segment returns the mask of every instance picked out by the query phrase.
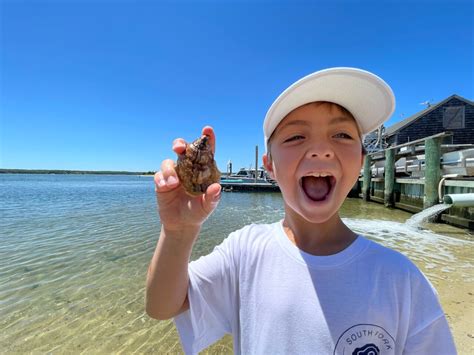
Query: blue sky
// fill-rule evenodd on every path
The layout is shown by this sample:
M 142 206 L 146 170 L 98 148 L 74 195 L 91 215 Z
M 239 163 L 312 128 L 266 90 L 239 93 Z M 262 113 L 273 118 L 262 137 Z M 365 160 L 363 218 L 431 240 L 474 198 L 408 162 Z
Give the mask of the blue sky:
M 259 146 L 259 156 L 263 151 L 262 122 L 267 109 L 279 93 L 298 78 L 317 70 L 334 66 L 353 66 L 372 71 L 383 78 L 392 86 L 397 98 L 397 108 L 388 126 L 425 108 L 420 103 L 427 100 L 437 102 L 455 93 L 473 101 L 474 25 L 474 10 L 472 1 L 299 1 L 75 1 L 24 1 L 0 0 L 1 32 L 0 118 L 0 168 L 10 168 L 150 171 L 159 169 L 162 160 L 173 155 L 170 144 L 176 136 L 191 140 L 199 136 L 202 127 L 208 124 L 214 127 L 217 137 L 216 159 L 221 170 L 225 170 L 227 161 L 232 160 L 235 169 L 253 164 L 255 144 Z

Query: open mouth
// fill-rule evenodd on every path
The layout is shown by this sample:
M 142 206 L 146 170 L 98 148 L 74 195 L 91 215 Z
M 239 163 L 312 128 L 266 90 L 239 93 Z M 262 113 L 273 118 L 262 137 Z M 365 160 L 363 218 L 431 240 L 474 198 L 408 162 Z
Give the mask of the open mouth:
M 335 185 L 336 180 L 335 177 L 328 173 L 315 173 L 302 177 L 301 181 L 301 185 L 303 190 L 305 194 L 310 200 L 318 202 L 326 200 L 326 199 L 330 194 Z

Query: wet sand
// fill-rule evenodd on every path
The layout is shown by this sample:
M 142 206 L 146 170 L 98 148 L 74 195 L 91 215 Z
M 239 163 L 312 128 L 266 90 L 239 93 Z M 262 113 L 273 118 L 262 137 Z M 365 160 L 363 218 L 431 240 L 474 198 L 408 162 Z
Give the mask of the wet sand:
M 473 269 L 469 270 L 460 270 L 456 273 L 449 273 L 444 280 L 433 283 L 438 292 L 441 303 L 452 331 L 455 343 L 459 354 L 474 354 L 474 294 Z
M 450 325 L 459 354 L 474 354 L 474 297 L 473 286 L 472 284 L 458 286 L 460 285 L 443 285 L 442 287 L 438 287 L 443 307 L 447 316 L 448 321 Z
M 455 343 L 459 354 L 466 355 L 474 354 L 474 267 L 473 263 L 474 259 L 474 232 L 453 227 L 446 224 L 430 224 L 425 226 L 434 232 L 452 237 L 455 240 L 468 242 L 456 248 L 456 253 L 453 260 L 445 261 L 445 265 L 453 264 L 455 267 L 447 269 L 447 266 L 441 266 L 439 270 L 425 262 L 418 265 L 429 278 L 437 290 L 441 304 L 444 310 L 449 324 L 452 331 Z

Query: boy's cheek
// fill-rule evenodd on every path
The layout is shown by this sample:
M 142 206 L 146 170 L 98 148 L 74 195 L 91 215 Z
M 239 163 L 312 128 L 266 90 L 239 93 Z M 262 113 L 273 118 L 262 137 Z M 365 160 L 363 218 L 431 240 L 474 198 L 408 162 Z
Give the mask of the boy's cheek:
M 288 151 L 284 151 L 277 149 L 272 150 L 271 158 L 269 158 L 265 166 L 267 170 L 270 174 L 271 178 L 278 181 L 281 176 L 289 175 L 296 173 L 296 166 L 295 162 L 299 160 L 299 155 L 294 153 L 289 153 Z

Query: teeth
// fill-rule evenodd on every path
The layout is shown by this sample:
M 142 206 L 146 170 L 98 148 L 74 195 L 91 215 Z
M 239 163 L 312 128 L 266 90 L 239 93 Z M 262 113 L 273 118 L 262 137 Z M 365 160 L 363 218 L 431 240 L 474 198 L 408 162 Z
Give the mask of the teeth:
M 312 173 L 308 174 L 308 176 L 321 177 L 333 176 L 332 175 L 332 174 L 325 172 L 319 172 L 321 173 L 314 172 L 316 173 Z

